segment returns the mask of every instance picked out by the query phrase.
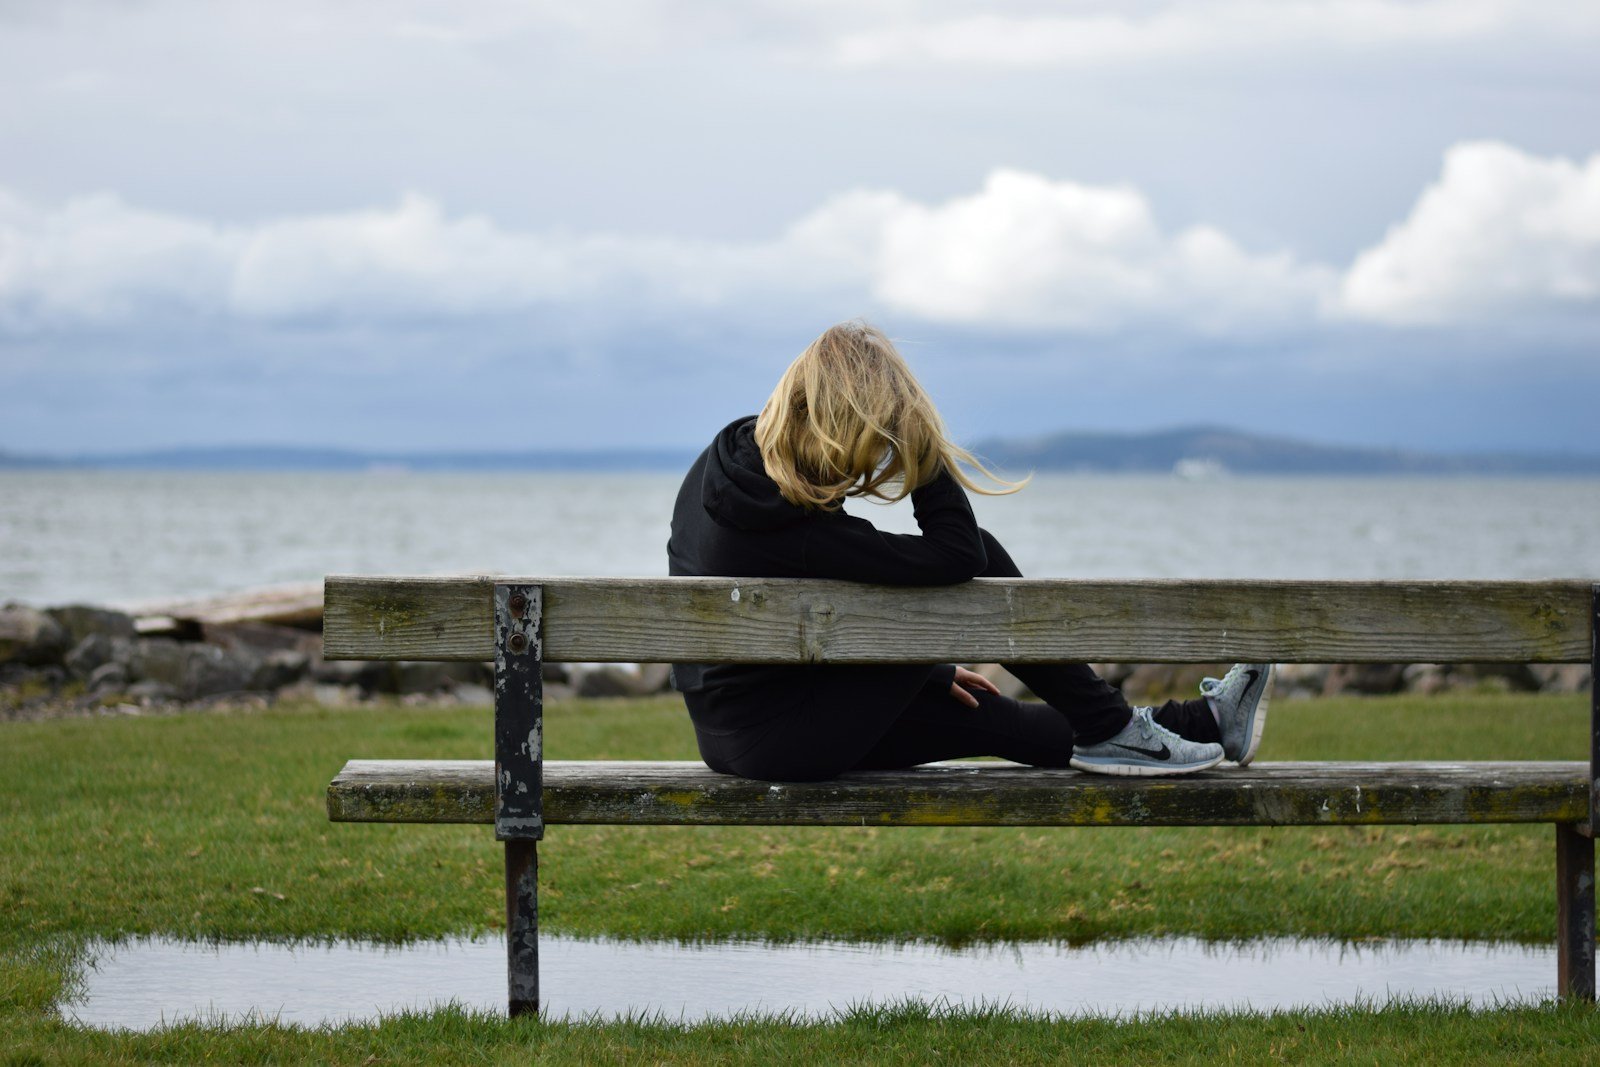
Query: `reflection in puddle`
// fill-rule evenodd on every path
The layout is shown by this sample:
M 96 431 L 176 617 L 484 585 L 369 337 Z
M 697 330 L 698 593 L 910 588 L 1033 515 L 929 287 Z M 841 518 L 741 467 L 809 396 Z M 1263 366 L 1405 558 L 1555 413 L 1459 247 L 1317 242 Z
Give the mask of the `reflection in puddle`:
M 851 1005 L 918 999 L 961 1006 L 1005 1004 L 1037 1013 L 1121 1015 L 1138 1010 L 1313 1007 L 1431 996 L 1482 1004 L 1554 996 L 1555 948 L 1437 941 L 1403 941 L 1354 944 L 1282 938 L 1228 944 L 1181 937 L 1105 942 L 1076 947 L 1044 943 L 989 944 L 956 949 L 926 944 L 624 942 L 547 936 L 541 939 L 541 977 L 547 1014 L 610 1017 L 658 1012 L 671 1019 L 697 1020 L 751 1011 L 823 1018 Z M 83 998 L 62 1006 L 66 1016 L 100 1028 L 148 1029 L 176 1020 L 263 1017 L 294 1025 L 337 1024 L 452 1002 L 481 1010 L 504 1011 L 504 944 L 499 938 L 386 946 L 347 942 L 328 945 L 205 944 L 157 939 L 92 945 Z

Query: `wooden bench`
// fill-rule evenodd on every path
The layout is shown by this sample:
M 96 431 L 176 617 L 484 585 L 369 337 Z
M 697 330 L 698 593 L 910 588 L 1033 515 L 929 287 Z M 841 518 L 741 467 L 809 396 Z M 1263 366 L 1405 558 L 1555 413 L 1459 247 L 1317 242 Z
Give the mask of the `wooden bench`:
M 839 582 L 733 578 L 550 579 L 330 577 L 326 582 L 324 652 L 329 659 L 490 661 L 495 665 L 495 754 L 491 761 L 350 761 L 328 787 L 329 818 L 349 822 L 492 823 L 505 849 L 510 1014 L 538 1011 L 537 844 L 547 824 L 968 826 L 1339 825 L 1547 822 L 1555 824 L 1558 985 L 1562 997 L 1595 999 L 1594 826 L 1600 825 L 1600 695 L 1594 698 L 1590 751 L 1585 761 L 1450 763 L 1263 763 L 1176 778 L 1116 778 L 995 763 L 958 763 L 851 775 L 829 782 L 773 785 L 719 775 L 694 762 L 545 762 L 542 757 L 542 662 L 886 663 L 987 661 L 1597 663 L 1600 585 L 1583 582 L 1086 581 L 985 579 L 943 588 L 887 588 Z

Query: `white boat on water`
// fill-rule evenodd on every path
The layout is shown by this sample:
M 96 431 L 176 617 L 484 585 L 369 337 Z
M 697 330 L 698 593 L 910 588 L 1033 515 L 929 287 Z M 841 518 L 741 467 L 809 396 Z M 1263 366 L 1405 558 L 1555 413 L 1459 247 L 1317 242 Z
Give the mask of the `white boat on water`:
M 1173 465 L 1172 472 L 1174 476 L 1187 481 L 1214 481 L 1228 476 L 1230 472 L 1222 462 L 1213 458 L 1200 458 L 1186 457 L 1179 460 Z

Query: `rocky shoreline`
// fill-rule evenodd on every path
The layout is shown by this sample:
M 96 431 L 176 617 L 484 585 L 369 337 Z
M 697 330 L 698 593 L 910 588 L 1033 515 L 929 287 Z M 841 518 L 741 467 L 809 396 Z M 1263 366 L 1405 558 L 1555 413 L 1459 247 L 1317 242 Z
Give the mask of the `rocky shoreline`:
M 294 698 L 337 707 L 387 699 L 410 703 L 492 704 L 492 673 L 488 664 L 448 662 L 329 661 L 323 658 L 320 613 L 295 625 L 255 621 L 164 620 L 159 634 L 142 633 L 134 615 L 101 607 L 79 604 L 43 609 L 17 604 L 0 606 L 0 719 L 38 718 L 109 711 L 122 713 L 238 705 L 259 706 Z M 670 690 L 666 665 L 547 665 L 544 672 L 547 698 L 643 696 Z
M 373 702 L 491 704 L 490 666 L 470 663 L 328 661 L 323 658 L 320 613 L 302 612 L 290 623 L 247 620 L 169 619 L 153 634 L 129 613 L 86 604 L 43 609 L 12 603 L 0 608 L 0 720 L 265 705 L 290 698 L 337 706 Z M 1293 664 L 1280 667 L 1277 696 L 1293 698 L 1348 694 L 1433 693 L 1462 689 L 1513 692 L 1581 692 L 1591 684 L 1588 665 Z M 665 664 L 548 665 L 545 672 L 546 699 L 636 697 L 671 691 Z M 1222 673 L 1228 665 L 1097 664 L 1098 670 L 1136 702 L 1153 702 L 1170 695 L 1191 695 L 1202 676 Z M 1025 692 L 1018 682 L 995 665 L 981 666 L 1013 696 Z

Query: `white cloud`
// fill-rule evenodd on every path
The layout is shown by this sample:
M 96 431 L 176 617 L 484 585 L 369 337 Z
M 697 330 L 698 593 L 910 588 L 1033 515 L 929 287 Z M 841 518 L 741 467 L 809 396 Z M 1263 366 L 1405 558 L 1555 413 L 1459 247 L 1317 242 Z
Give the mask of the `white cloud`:
M 1555 308 L 1590 313 L 1600 304 L 1600 154 L 1583 164 L 1531 156 L 1503 144 L 1457 145 L 1409 217 L 1356 259 L 1348 272 L 1283 251 L 1252 251 L 1215 226 L 1164 229 L 1146 197 L 1134 187 L 1088 185 L 999 169 L 973 194 L 928 204 L 894 191 L 852 191 L 830 198 L 770 241 L 711 241 L 511 230 L 484 215 L 451 215 L 425 195 L 409 194 L 392 206 L 228 226 L 133 207 L 112 195 L 96 195 L 46 209 L 0 190 L 0 330 L 35 333 L 82 325 L 139 331 L 167 322 L 226 318 L 261 324 L 308 319 L 374 324 L 430 319 L 458 320 L 580 305 L 618 325 L 711 311 L 731 319 L 758 318 L 778 309 L 807 314 L 898 313 L 924 320 L 1068 334 L 1152 329 L 1214 337 L 1308 330 L 1326 316 L 1388 324 L 1476 322 L 1490 316 L 1539 322 Z
M 410 193 L 393 207 L 275 220 L 251 227 L 226 227 L 140 210 L 107 195 L 72 201 L 55 212 L 31 209 L 12 196 L 0 213 L 0 307 L 16 319 L 129 321 L 150 310 L 226 314 L 254 320 L 455 317 L 585 302 L 610 303 L 620 317 L 652 308 L 771 306 L 845 299 L 858 310 L 865 301 L 935 321 L 1100 331 L 1138 323 L 1171 321 L 1205 330 L 1253 328 L 1309 313 L 1325 283 L 1323 272 L 1282 255 L 1252 256 L 1215 229 L 1197 228 L 1169 235 L 1157 226 L 1147 201 L 1136 190 L 1052 181 L 1017 171 L 999 170 L 974 195 L 927 206 L 893 192 L 857 191 L 831 199 L 772 242 L 698 242 L 605 235 L 565 235 L 507 231 L 484 216 L 450 217 L 429 198 Z
M 239 313 L 265 318 L 344 313 L 374 315 L 406 309 L 444 314 L 465 314 L 515 306 L 543 296 L 551 299 L 570 298 L 583 280 L 565 269 L 561 253 L 535 238 L 503 232 L 479 215 L 448 220 L 437 204 L 416 193 L 406 195 L 396 207 L 282 220 L 252 230 L 232 265 L 229 303 Z
M 1097 67 L 1188 59 L 1231 61 L 1242 56 L 1261 58 L 1284 54 L 1501 41 L 1514 34 L 1567 43 L 1600 35 L 1600 10 L 1591 5 L 1531 0 L 1214 0 L 1147 7 L 1131 15 L 1123 4 L 1059 15 L 980 13 L 924 21 L 902 20 L 839 34 L 831 44 L 834 61 L 851 66 L 984 66 L 1007 67 L 1080 66 Z
M 1358 255 L 1344 279 L 1339 299 L 1342 310 L 1355 317 L 1396 324 L 1456 322 L 1594 308 L 1600 301 L 1600 152 L 1581 164 L 1561 158 L 1539 158 L 1497 142 L 1462 143 L 1448 150 L 1440 178 L 1423 192 L 1408 217 L 1388 232 L 1380 243 Z
M 929 206 L 892 194 L 850 194 L 826 205 L 795 228 L 808 244 L 831 240 L 841 259 L 866 267 L 873 294 L 892 308 L 932 320 L 1101 332 L 1131 325 L 1177 323 L 1208 332 L 1259 328 L 1309 316 L 1332 281 L 1326 269 L 1299 264 L 1286 254 L 1252 255 L 1216 229 L 1198 226 L 1172 235 L 1161 230 L 1145 197 L 1132 188 L 1059 182 L 1019 171 L 996 170 L 977 194 Z
M 506 230 L 482 215 L 451 217 L 430 198 L 411 192 L 390 207 L 276 219 L 252 226 L 229 226 L 133 207 L 110 193 L 77 198 L 55 209 L 42 208 L 0 188 L 0 322 L 45 329 L 70 323 L 133 324 L 165 315 L 229 315 L 255 321 L 337 317 L 373 320 L 468 316 L 587 301 L 614 300 L 619 314 L 648 305 L 680 306 L 716 303 L 737 289 L 783 273 L 773 247 L 596 235 L 549 234 Z
M 0 322 L 5 318 L 115 318 L 135 316 L 153 309 L 180 309 L 190 313 L 218 309 L 225 299 L 228 271 L 241 246 L 240 234 L 205 222 L 133 208 L 109 193 L 76 199 L 53 211 L 42 211 L 0 188 Z

